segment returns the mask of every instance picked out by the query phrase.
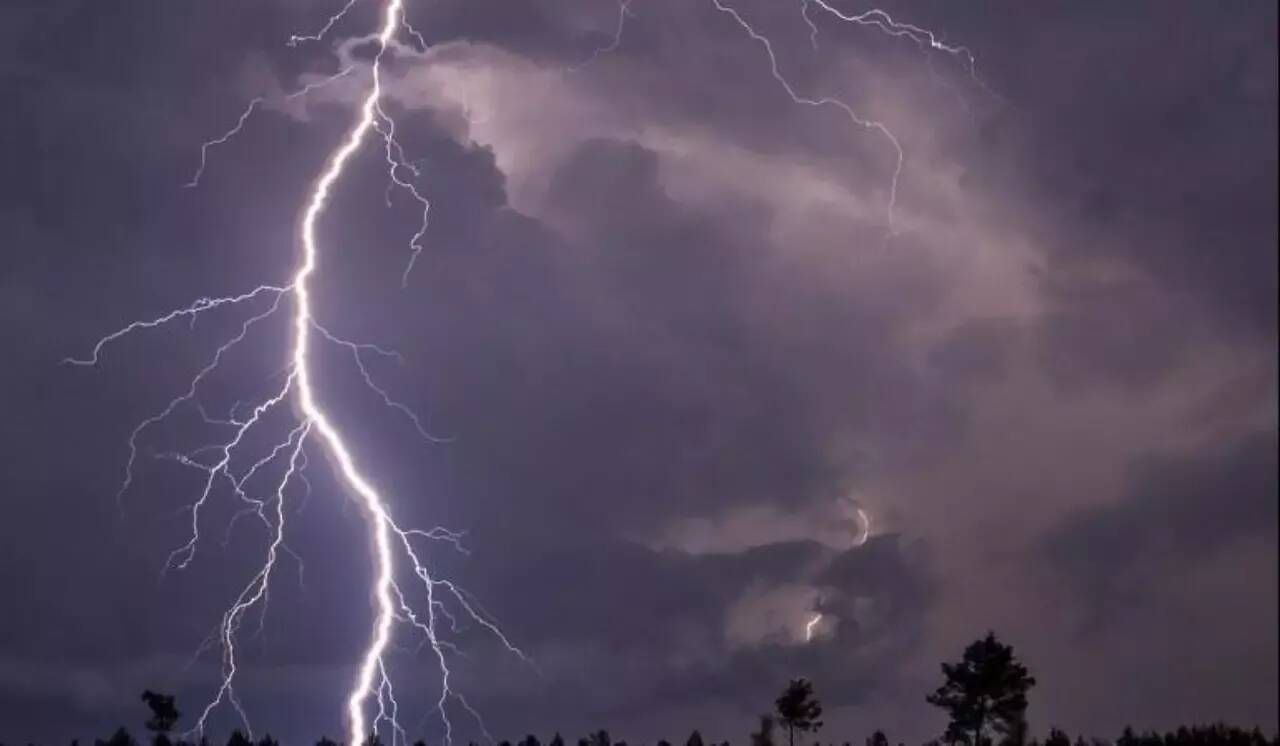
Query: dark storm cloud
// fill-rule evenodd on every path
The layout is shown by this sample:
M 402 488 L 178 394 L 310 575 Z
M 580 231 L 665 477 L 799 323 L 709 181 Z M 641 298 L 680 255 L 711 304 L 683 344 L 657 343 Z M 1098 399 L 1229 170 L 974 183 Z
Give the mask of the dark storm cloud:
M 847 594 L 878 598 L 896 607 L 910 606 L 917 611 L 927 602 L 929 584 L 922 567 L 901 549 L 894 537 L 883 537 L 857 548 L 838 553 L 812 542 L 771 544 L 735 554 L 690 554 L 674 550 L 656 551 L 629 542 L 568 543 L 557 548 L 513 547 L 523 559 L 517 566 L 495 552 L 478 562 L 477 570 L 497 579 L 503 591 L 495 599 L 496 606 L 529 623 L 521 632 L 534 644 L 567 641 L 607 643 L 620 649 L 636 647 L 642 652 L 675 642 L 679 628 L 708 631 L 702 642 L 717 648 L 725 644 L 719 632 L 724 610 L 753 586 L 772 587 L 809 580 Z M 547 593 L 538 578 L 552 579 L 564 592 Z
M 1276 165 L 1277 87 L 1274 6 L 1222 9 L 1207 4 L 1183 3 L 1173 6 L 1131 5 L 1119 10 L 1101 4 L 1057 5 L 1021 17 L 1015 12 L 1002 21 L 1017 30 L 992 47 L 993 64 L 1020 57 L 1025 63 L 1000 69 L 1002 90 L 1018 103 L 1009 118 L 1027 117 L 1029 126 L 1020 129 L 1035 142 L 1026 152 L 1036 183 L 1057 206 L 1063 219 L 1079 225 L 1057 248 L 1064 263 L 1122 256 L 1138 263 L 1172 292 L 1197 298 L 1221 319 L 1221 329 L 1274 336 L 1276 320 Z M 1181 302 L 1173 313 L 1184 321 L 1197 310 Z
M 529 245 L 539 229 L 500 209 L 486 215 L 457 201 L 477 179 L 461 173 L 430 191 L 443 224 L 474 214 L 468 233 L 448 232 L 433 245 L 432 272 L 421 275 L 429 310 L 414 310 L 428 324 L 404 351 L 414 360 L 431 360 L 441 344 L 457 352 L 432 364 L 450 395 L 438 404 L 421 403 L 456 440 L 458 478 L 490 485 L 471 500 L 465 520 L 538 530 L 528 519 L 554 505 L 572 516 L 572 527 L 547 522 L 548 530 L 649 531 L 672 519 L 748 502 L 799 503 L 830 488 L 839 478 L 821 453 L 828 420 L 859 419 L 888 431 L 908 418 L 927 436 L 931 419 L 946 433 L 948 414 L 928 407 L 913 373 L 892 357 L 859 354 L 882 345 L 889 333 L 885 319 L 834 296 L 818 296 L 783 275 L 760 276 L 748 221 L 726 226 L 688 209 L 666 196 L 656 179 L 654 154 L 636 145 L 593 139 L 574 152 L 551 180 L 552 209 L 572 211 L 578 233 L 570 243 L 549 237 Z M 762 293 L 772 294 L 770 310 L 752 307 Z M 450 162 L 447 150 L 429 160 L 439 170 Z M 778 314 L 795 316 L 795 325 L 776 327 Z
M 1090 699 L 1129 672 L 1107 637 L 1081 655 L 1075 621 L 1084 612 L 1140 656 L 1204 644 L 1203 629 L 1158 591 L 1185 584 L 1264 620 L 1275 553 L 1275 7 L 1061 5 L 992 13 L 950 4 L 893 9 L 976 49 L 988 96 L 945 56 L 826 21 L 816 52 L 794 6 L 742 2 L 748 17 L 775 32 L 785 69 L 810 90 L 845 94 L 896 128 L 909 155 L 898 204 L 903 233 L 887 242 L 883 218 L 893 151 L 837 115 L 792 106 L 770 80 L 762 51 L 708 3 L 636 2 L 621 47 L 578 72 L 562 72 L 610 42 L 617 16 L 612 4 L 495 1 L 433 4 L 414 19 L 433 42 L 468 42 L 396 62 L 399 130 L 433 204 L 428 246 L 405 292 L 396 292 L 413 211 L 385 203 L 386 176 L 373 149 L 356 162 L 322 228 L 329 251 L 315 291 L 323 321 L 344 336 L 399 348 L 406 363 L 371 362 L 379 378 L 451 442 L 427 446 L 358 385 L 343 351 L 324 352 L 322 382 L 363 464 L 378 474 L 404 523 L 464 527 L 474 555 L 432 557 L 476 593 L 538 662 L 541 678 L 470 629 L 458 674 L 501 737 L 552 726 L 650 739 L 698 726 L 739 739 L 785 678 L 801 670 L 818 680 L 835 728 L 891 724 L 905 740 L 933 735 L 919 703 L 941 656 L 990 625 L 1006 631 L 1057 689 L 1036 710 L 1073 729 L 1111 728 L 1115 715 Z M 248 572 L 262 535 L 248 525 L 221 546 L 228 505 L 210 510 L 211 540 L 189 572 L 153 581 L 182 530 L 191 475 L 150 455 L 201 436 L 191 420 L 147 436 L 138 484 L 119 511 L 112 500 L 130 425 L 181 388 L 229 317 L 124 343 L 94 373 L 56 365 L 125 320 L 284 275 L 306 186 L 351 115 L 341 91 L 301 109 L 268 110 L 213 156 L 201 189 L 185 191 L 199 143 L 231 124 L 250 96 L 292 89 L 300 72 L 332 73 L 336 58 L 324 44 L 291 53 L 281 41 L 324 20 L 313 3 L 107 6 L 67 2 L 0 11 L 1 72 L 17 114 L 1 123 L 0 217 L 8 262 L 0 281 L 4 347 L 3 491 L 14 507 L 0 529 L 0 593 L 22 601 L 0 619 L 0 723 L 16 723 L 0 737 L 50 740 L 132 719 L 139 687 L 172 687 L 192 709 L 213 684 L 211 663 L 183 666 Z M 283 564 L 262 639 L 249 642 L 243 700 L 267 728 L 297 741 L 338 727 L 339 701 L 368 622 L 357 601 L 369 570 L 357 509 L 339 495 L 317 455 L 314 494 L 294 519 L 291 543 L 308 565 Z M 1274 710 L 1232 701 L 1274 699 L 1274 630 L 1230 627 L 1230 637 L 1261 653 L 1241 663 L 1226 640 L 1201 663 L 1222 686 L 1195 694 L 1201 708 L 1275 723 Z M 281 328 L 256 337 L 207 397 L 220 412 L 280 371 Z M 825 509 L 850 495 L 873 513 L 875 536 L 853 549 Z M 1120 714 L 1156 726 L 1180 717 L 1190 685 Z M 471 117 L 440 91 L 452 75 L 492 111 Z M 796 636 L 814 608 L 836 621 L 809 647 Z M 429 676 L 410 675 L 406 698 L 429 701 Z M 363 7 L 342 31 L 363 34 L 374 11 Z M 1086 680 L 1063 660 L 1102 660 Z M 430 659 L 406 656 L 399 664 L 420 675 Z M 680 531 L 697 520 L 703 547 Z
M 1114 614 L 1114 604 L 1129 604 L 1151 586 L 1153 577 L 1166 577 L 1183 565 L 1193 565 L 1244 541 L 1260 541 L 1275 546 L 1277 514 L 1277 441 L 1274 431 L 1238 437 L 1194 452 L 1147 457 L 1133 466 L 1126 497 L 1120 502 L 1089 510 L 1072 518 L 1049 537 L 1046 547 L 1052 563 L 1069 578 L 1087 606 L 1096 609 L 1103 623 Z
M 1046 278 L 1046 296 L 1055 307 L 1040 321 L 1037 340 L 1042 363 L 1047 373 L 1057 382 L 1069 387 L 1100 383 L 1124 386 L 1137 390 L 1149 389 L 1163 376 L 1169 375 L 1193 348 L 1196 330 L 1172 301 L 1141 279 L 1106 279 L 1077 274 L 1066 268 L 1051 271 Z
M 1270 590 L 1276 583 L 1277 447 L 1275 430 L 1239 435 L 1197 450 L 1151 455 L 1133 464 L 1122 501 L 1077 513 L 1047 537 L 1042 547 L 1048 571 L 1038 575 L 1044 583 L 1061 584 L 1066 591 L 1054 606 L 1063 616 L 1062 634 L 1077 646 L 1088 679 L 1109 668 L 1128 682 L 1127 692 L 1110 703 L 1098 696 L 1088 707 L 1103 722 L 1118 723 L 1145 712 L 1149 718 L 1176 703 L 1182 717 L 1208 718 L 1211 712 L 1240 721 L 1266 719 L 1275 707 L 1270 687 L 1278 675 L 1274 656 L 1262 653 L 1274 644 L 1278 616 L 1275 594 Z M 1232 699 L 1205 706 L 1202 692 L 1223 686 L 1236 691 Z M 1167 684 L 1171 677 L 1197 680 L 1195 691 Z M 1071 673 L 1064 684 L 1080 680 L 1080 673 Z
M 513 547 L 521 562 L 495 556 L 483 560 L 482 574 L 493 580 L 501 615 L 522 620 L 522 632 L 539 655 L 547 689 L 529 682 L 477 695 L 507 719 L 570 699 L 584 703 L 583 712 L 565 713 L 567 724 L 583 729 L 613 722 L 642 738 L 660 737 L 666 717 L 694 700 L 725 703 L 750 711 L 773 694 L 768 683 L 802 667 L 831 682 L 831 704 L 855 702 L 877 687 L 892 685 L 892 676 L 870 671 L 886 665 L 920 634 L 921 612 L 930 601 L 929 580 L 919 562 L 903 552 L 894 537 L 884 537 L 839 554 L 813 543 L 776 544 L 737 554 L 692 555 L 677 551 L 657 552 L 629 543 L 568 543 L 560 547 Z M 821 601 L 824 611 L 849 615 L 833 635 L 808 648 L 795 646 L 794 629 L 764 628 L 758 638 L 736 641 L 721 634 L 725 610 L 756 602 L 764 589 L 808 578 L 836 589 Z M 860 651 L 859 664 L 850 667 L 847 652 Z M 611 685 L 601 689 L 597 677 L 605 677 Z
M 1006 319 L 978 319 L 961 325 L 935 346 L 929 353 L 929 362 L 939 375 L 954 384 L 999 380 L 1005 376 L 1021 330 Z

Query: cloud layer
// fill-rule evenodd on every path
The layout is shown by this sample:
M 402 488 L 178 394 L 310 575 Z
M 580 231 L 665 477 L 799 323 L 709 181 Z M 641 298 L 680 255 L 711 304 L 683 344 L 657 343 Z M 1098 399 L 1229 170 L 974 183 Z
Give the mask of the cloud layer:
M 316 292 L 322 321 L 345 336 L 399 348 L 405 365 L 379 364 L 375 373 L 450 443 L 429 446 L 358 386 L 343 355 L 325 361 L 323 386 L 406 522 L 467 529 L 473 556 L 434 558 L 473 590 L 538 663 L 539 675 L 464 630 L 460 678 L 496 735 L 603 727 L 634 741 L 702 732 L 740 741 L 789 675 L 810 675 L 829 707 L 829 729 L 855 739 L 876 726 L 909 743 L 941 730 L 923 702 L 942 660 L 991 627 L 1013 642 L 1043 684 L 1032 699 L 1033 724 L 1097 732 L 1219 718 L 1276 727 L 1276 101 L 1274 7 L 1219 11 L 1187 4 L 980 14 L 952 6 L 902 8 L 903 16 L 962 40 L 979 55 L 979 83 L 954 59 L 866 29 L 821 20 L 816 50 L 797 7 L 741 2 L 743 16 L 775 38 L 781 66 L 806 93 L 841 96 L 891 128 L 907 154 L 890 227 L 893 147 L 836 112 L 794 105 L 771 78 L 764 51 L 711 3 L 637 2 L 615 50 L 616 9 L 608 4 L 474 1 L 413 9 L 431 49 L 401 49 L 392 67 L 392 109 L 433 205 L 427 252 L 398 293 L 413 210 L 386 197 L 377 152 L 361 158 L 322 228 L 329 254 Z M 136 718 L 135 689 L 172 687 L 190 710 L 211 686 L 211 661 L 185 666 L 262 542 L 250 529 L 208 549 L 189 574 L 151 582 L 179 533 L 190 475 L 150 460 L 121 509 L 113 501 L 129 428 L 183 383 L 226 318 L 128 342 L 95 374 L 56 365 L 127 319 L 284 275 L 301 197 L 348 118 L 360 71 L 296 103 L 278 97 L 363 55 L 358 41 L 287 50 L 278 41 L 324 17 L 309 4 L 108 13 L 89 2 L 3 12 L 4 81 L 22 115 L 4 122 L 0 214 L 15 260 L 0 282 L 7 418 L 0 424 L 11 516 L 0 528 L 0 591 L 20 601 L 0 622 L 0 717 L 9 738 L 50 740 Z M 285 567 L 241 695 L 261 726 L 294 741 L 338 731 L 338 703 L 368 620 L 350 594 L 366 583 L 361 541 L 359 516 L 317 463 L 314 492 L 293 523 L 306 573 Z M 206 394 L 221 409 L 280 371 L 279 329 L 256 340 Z M 198 146 L 258 94 L 272 99 L 239 138 L 216 151 L 200 190 L 182 190 Z M 193 422 L 149 437 L 146 452 L 199 441 Z M 430 701 L 429 674 L 401 700 Z M 407 652 L 397 663 L 407 674 L 430 663 Z M 803 625 L 823 613 L 811 644 Z

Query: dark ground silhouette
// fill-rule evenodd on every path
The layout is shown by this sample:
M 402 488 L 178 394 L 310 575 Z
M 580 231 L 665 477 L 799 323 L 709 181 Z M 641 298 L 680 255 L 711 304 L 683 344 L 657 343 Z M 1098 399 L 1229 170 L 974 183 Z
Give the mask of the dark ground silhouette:
M 1037 683 L 1009 646 L 1000 642 L 993 632 L 967 646 L 960 661 L 942 664 L 943 684 L 924 701 L 946 711 L 950 719 L 945 733 L 921 746 L 1280 746 L 1280 735 L 1265 736 L 1258 728 L 1246 729 L 1221 723 L 1180 727 L 1167 732 L 1136 732 L 1127 726 L 1115 739 L 1075 736 L 1053 726 L 1043 740 L 1028 737 L 1027 693 Z M 813 734 L 812 746 L 852 746 L 853 741 L 834 739 L 822 742 L 816 734 L 822 729 L 822 707 L 812 682 L 802 678 L 790 681 L 775 702 L 775 711 L 759 717 L 759 728 L 751 734 L 749 746 L 795 746 L 797 740 L 804 744 L 806 734 Z M 140 697 L 151 712 L 143 727 L 151 734 L 148 740 L 139 741 L 123 725 L 107 738 L 94 739 L 94 746 L 168 746 L 210 746 L 213 742 L 203 736 L 193 740 L 172 735 L 182 716 L 173 696 L 146 690 Z M 269 733 L 255 741 L 237 729 L 225 741 L 226 746 L 281 746 Z M 577 746 L 630 746 L 625 740 L 614 741 L 608 731 L 602 729 L 576 740 Z M 699 730 L 693 730 L 683 746 L 732 746 L 729 741 L 706 742 Z M 864 740 L 865 746 L 891 746 L 885 732 L 876 730 Z M 544 746 L 538 737 L 531 734 L 515 742 L 514 746 Z M 565 746 L 565 740 L 557 731 L 545 746 Z M 322 736 L 314 746 L 347 746 Z M 375 734 L 360 746 L 387 746 Z M 495 746 L 513 746 L 510 740 L 501 740 Z M 672 746 L 672 742 L 661 740 L 654 746 Z M 426 741 L 418 740 L 412 746 L 426 746 Z M 71 740 L 71 746 L 80 746 L 79 740 Z

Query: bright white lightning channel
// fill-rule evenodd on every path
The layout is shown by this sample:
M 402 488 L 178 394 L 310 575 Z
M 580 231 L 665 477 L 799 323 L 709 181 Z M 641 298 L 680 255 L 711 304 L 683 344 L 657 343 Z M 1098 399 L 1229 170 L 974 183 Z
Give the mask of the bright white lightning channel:
M 228 309 L 253 308 L 235 333 L 221 343 L 182 393 L 135 427 L 128 440 L 129 454 L 119 495 L 130 489 L 144 433 L 184 408 L 196 410 L 204 424 L 223 433 L 216 442 L 188 453 L 156 454 L 203 474 L 201 494 L 190 506 L 190 531 L 187 541 L 171 553 L 165 569 L 185 569 L 194 559 L 201 540 L 201 516 L 217 485 L 227 484 L 241 507 L 231 522 L 252 514 L 269 531 L 264 561 L 232 603 L 205 644 L 217 644 L 221 653 L 221 679 L 214 696 L 201 713 L 191 733 L 203 735 L 210 717 L 222 705 L 230 705 L 252 736 L 250 721 L 234 689 L 240 663 L 236 645 L 241 626 L 251 610 L 265 615 L 275 563 L 281 553 L 297 557 L 286 544 L 286 501 L 295 482 L 306 487 L 307 445 L 317 441 L 363 509 L 374 553 L 373 626 L 345 703 L 349 742 L 355 746 L 371 735 L 389 731 L 391 746 L 408 743 L 407 733 L 398 721 L 399 707 L 386 658 L 396 623 L 415 627 L 432 651 L 440 672 L 440 693 L 435 703 L 448 744 L 452 737 L 451 703 L 480 721 L 466 699 L 451 687 L 448 657 L 456 649 L 442 635 L 440 620 L 454 631 L 462 618 L 486 629 L 510 652 L 528 661 L 464 589 L 430 574 L 421 558 L 419 541 L 443 541 L 461 550 L 461 535 L 445 528 L 407 529 L 398 526 L 382 493 L 359 468 L 339 428 L 332 422 L 313 381 L 311 343 L 318 338 L 349 350 L 365 383 L 387 406 L 408 417 L 420 436 L 435 442 L 415 414 L 376 384 L 364 362 L 364 354 L 395 355 L 379 347 L 345 340 L 316 322 L 309 284 L 321 261 L 317 227 L 347 166 L 374 132 L 382 139 L 389 184 L 405 192 L 421 209 L 422 223 L 409 241 L 410 256 L 402 281 L 406 281 L 422 248 L 430 206 L 415 184 L 420 172 L 406 157 L 396 137 L 395 122 L 383 107 L 383 59 L 401 32 L 426 49 L 425 38 L 405 19 L 404 0 L 386 0 L 381 10 L 368 91 L 360 101 L 357 118 L 327 162 L 307 200 L 299 228 L 300 261 L 287 285 L 263 284 L 243 294 L 203 299 L 155 318 L 136 321 L 98 340 L 88 357 L 65 362 L 96 367 L 108 347 L 128 336 Z M 224 418 L 209 414 L 198 399 L 201 386 L 219 367 L 227 355 L 259 326 L 289 308 L 292 345 L 284 379 L 271 394 L 250 402 L 238 402 Z M 897 153 L 887 205 L 891 232 L 904 154 L 898 140 L 883 123 L 861 117 L 841 99 L 803 97 L 781 73 L 773 43 L 724 0 L 710 0 L 715 9 L 730 16 L 767 53 L 773 77 L 796 104 L 840 109 L 852 122 L 883 135 Z M 824 0 L 801 0 L 801 12 L 816 47 L 818 28 L 808 11 L 811 5 L 841 21 L 866 26 L 965 59 L 974 76 L 974 59 L 967 49 L 942 43 L 932 31 L 896 21 L 876 8 L 857 15 L 842 12 Z M 245 468 L 239 457 L 250 434 L 266 429 L 287 403 L 295 407 L 291 427 Z M 202 144 L 198 167 L 188 187 L 198 186 L 207 166 L 209 151 L 237 136 L 267 99 L 254 97 L 229 131 Z M 315 34 L 291 36 L 289 47 L 323 40 L 360 0 L 348 0 Z M 616 30 L 610 44 L 593 52 L 591 60 L 619 49 L 633 0 L 621 0 Z M 354 72 L 351 66 L 283 97 L 290 101 Z M 398 579 L 398 571 L 412 574 L 424 599 L 416 606 Z M 812 640 L 823 614 L 817 612 L 805 626 L 805 640 Z M 363 611 L 365 599 L 352 598 L 353 613 Z
M 158 454 L 203 473 L 203 489 L 191 507 L 189 539 L 171 554 L 165 568 L 184 569 L 194 560 L 201 538 L 201 514 L 218 484 L 227 483 L 244 507 L 236 516 L 255 515 L 268 528 L 270 539 L 262 565 L 228 608 L 209 641 L 221 649 L 221 680 L 213 699 L 202 710 L 191 732 L 201 736 L 219 705 L 230 705 L 251 735 L 252 727 L 234 688 L 239 666 L 236 639 L 247 613 L 258 608 L 264 615 L 276 562 L 281 553 L 291 553 L 285 542 L 286 502 L 292 483 L 305 481 L 306 443 L 317 439 L 364 510 L 374 551 L 373 628 L 347 698 L 346 719 L 352 746 L 385 728 L 393 746 L 409 741 L 397 718 L 399 709 L 386 657 L 396 623 L 410 625 L 423 634 L 440 670 L 440 693 L 435 702 L 448 744 L 452 737 L 451 704 L 473 716 L 477 715 L 462 695 L 451 688 L 448 657 L 455 649 L 442 635 L 441 620 L 453 631 L 464 618 L 492 633 L 508 651 L 527 660 L 465 591 L 447 579 L 432 576 L 420 556 L 419 541 L 444 541 L 461 550 L 461 535 L 443 528 L 406 530 L 397 524 L 382 493 L 359 468 L 339 428 L 332 421 L 313 382 L 312 334 L 350 350 L 363 380 L 385 404 L 407 416 L 421 436 L 434 441 L 414 414 L 374 382 L 363 362 L 364 353 L 394 354 L 377 347 L 346 341 L 316 323 L 309 283 L 319 264 L 320 246 L 316 228 L 347 165 L 374 131 L 382 138 L 390 183 L 406 191 L 422 208 L 423 223 L 412 239 L 406 276 L 421 248 L 429 205 L 412 180 L 418 176 L 395 138 L 395 123 L 382 106 L 384 56 L 401 30 L 418 40 L 422 38 L 404 20 L 404 0 L 388 0 L 382 11 L 369 88 L 358 109 L 358 116 L 317 180 L 306 205 L 300 225 L 300 262 L 288 285 L 262 285 L 244 294 L 203 299 L 154 319 L 134 322 L 98 340 L 88 358 L 67 360 L 75 365 L 98 366 L 106 348 L 126 336 L 219 310 L 271 299 L 265 309 L 253 312 L 192 379 L 186 391 L 137 426 L 129 437 L 130 454 L 120 494 L 131 487 L 142 434 L 184 407 L 196 408 L 205 424 L 229 432 L 217 443 L 189 453 Z M 285 307 L 291 307 L 292 348 L 286 377 L 273 393 L 237 414 L 238 405 L 225 419 L 209 415 L 198 401 L 199 388 L 229 353 L 258 326 Z M 262 429 L 285 402 L 296 406 L 296 421 L 285 436 L 244 470 L 235 463 L 249 433 Z M 254 98 L 230 131 L 202 145 L 198 170 L 188 186 L 197 186 L 206 168 L 208 151 L 238 135 L 263 98 Z M 252 483 L 262 481 L 276 462 L 283 461 L 283 471 L 263 499 L 252 495 Z M 402 562 L 425 597 L 418 608 L 396 578 Z M 351 0 L 317 34 L 291 37 L 290 45 L 322 39 L 357 2 Z M 286 97 L 292 98 L 351 73 L 349 68 Z M 352 599 L 353 613 L 363 612 L 364 595 Z
M 805 625 L 805 642 L 812 642 L 817 625 L 823 620 L 823 614 L 819 612 L 815 612 Z

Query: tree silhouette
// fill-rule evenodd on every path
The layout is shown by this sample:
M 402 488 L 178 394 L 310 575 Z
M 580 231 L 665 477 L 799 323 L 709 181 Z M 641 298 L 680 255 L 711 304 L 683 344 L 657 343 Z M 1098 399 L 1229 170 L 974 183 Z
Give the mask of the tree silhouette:
M 952 715 L 945 736 L 925 742 L 924 746 L 958 745 L 963 746 L 1012 746 L 1026 742 L 1030 746 L 1280 746 L 1280 736 L 1265 736 L 1257 727 L 1247 730 L 1220 723 L 1185 726 L 1167 732 L 1139 731 L 1127 726 L 1117 739 L 1078 737 L 1074 739 L 1058 728 L 1051 728 L 1043 741 L 1026 740 L 1026 694 L 1036 682 L 1013 654 L 1013 650 L 990 634 L 968 646 L 960 663 L 942 665 L 947 681 L 926 699 Z M 822 708 L 809 681 L 800 679 L 792 680 L 777 701 L 779 716 L 760 715 L 758 730 L 750 734 L 749 746 L 775 746 L 775 733 L 780 724 L 789 728 L 789 746 L 794 746 L 794 734 L 819 731 Z M 148 691 L 141 696 L 153 712 L 145 727 L 156 735 L 156 744 L 169 743 L 167 734 L 180 718 L 172 697 Z M 232 731 L 226 746 L 280 746 L 269 734 L 255 742 L 244 731 Z M 92 746 L 140 746 L 123 726 L 106 739 L 93 739 Z M 578 746 L 626 746 L 626 741 L 614 741 L 607 730 L 599 730 L 577 741 Z M 704 741 L 699 730 L 692 731 L 684 746 L 730 746 L 729 741 Z M 865 741 L 865 746 L 889 746 L 889 738 L 877 729 Z M 527 735 L 516 746 L 541 746 L 537 736 Z M 314 746 L 348 746 L 323 737 Z M 566 746 L 558 732 L 546 746 Z M 381 746 L 376 736 L 370 736 L 362 746 Z M 177 740 L 171 746 L 194 746 L 189 742 Z M 407 746 L 409 740 L 396 737 L 397 746 Z M 196 746 L 210 746 L 203 735 Z M 673 746 L 661 739 L 655 746 Z M 834 746 L 840 741 L 833 739 L 825 746 Z M 412 746 L 427 746 L 421 739 Z M 512 746 L 510 741 L 502 741 L 499 746 Z
M 145 728 L 155 734 L 154 740 L 157 746 L 167 746 L 169 740 L 167 736 L 181 715 L 176 706 L 174 696 L 161 694 L 150 690 L 143 690 L 141 698 L 151 711 L 151 716 L 145 723 Z
M 99 740 L 95 741 L 95 746 L 137 746 L 137 743 L 125 727 L 119 727 L 110 738 L 105 741 Z
M 795 731 L 816 732 L 824 725 L 820 719 L 823 710 L 821 705 L 814 695 L 812 683 L 802 677 L 792 680 L 776 701 L 776 707 L 780 722 L 788 729 L 789 746 L 794 746 Z
M 966 746 L 971 742 L 968 733 L 960 726 L 954 722 L 950 722 L 942 738 L 942 742 L 951 746 Z
M 1036 682 L 1014 655 L 1012 647 L 1000 642 L 990 631 L 986 637 L 969 645 L 965 650 L 961 661 L 953 664 L 943 663 L 944 684 L 926 698 L 927 702 L 948 711 L 950 721 L 944 740 L 953 743 L 964 743 L 970 746 L 987 746 L 991 740 L 985 736 L 988 730 L 1006 737 L 1019 738 L 1025 731 L 1026 693 Z
M 1002 746 L 1026 746 L 1028 738 L 1029 727 L 1024 715 L 1013 722 L 1008 730 L 1003 733 Z
M 760 716 L 760 721 L 759 730 L 750 734 L 750 737 L 752 746 L 774 746 L 774 738 L 775 720 L 771 715 L 765 714 Z

